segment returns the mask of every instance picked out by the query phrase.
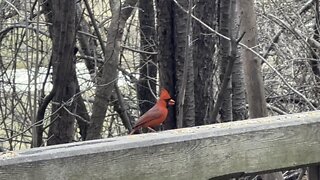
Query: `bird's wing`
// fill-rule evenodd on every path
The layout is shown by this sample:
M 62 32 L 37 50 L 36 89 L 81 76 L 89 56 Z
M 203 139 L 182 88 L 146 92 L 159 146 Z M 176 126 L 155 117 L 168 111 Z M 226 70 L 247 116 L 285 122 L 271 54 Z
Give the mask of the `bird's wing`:
M 138 121 L 136 122 L 134 127 L 137 127 L 142 125 L 150 121 L 160 118 L 163 114 L 163 113 L 160 109 L 159 107 L 155 106 L 150 109 L 144 114 L 140 117 Z

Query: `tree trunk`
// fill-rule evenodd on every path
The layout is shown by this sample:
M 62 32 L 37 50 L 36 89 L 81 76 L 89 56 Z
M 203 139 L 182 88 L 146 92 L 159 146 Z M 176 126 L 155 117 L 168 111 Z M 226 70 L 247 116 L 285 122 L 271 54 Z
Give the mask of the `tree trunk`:
M 241 51 L 241 58 L 243 59 L 244 67 L 244 71 L 246 86 L 247 97 L 249 105 L 249 114 L 250 118 L 255 118 L 268 116 L 265 97 L 264 86 L 262 79 L 261 68 L 261 62 L 250 50 L 242 48 Z M 240 34 L 245 33 L 244 37 L 242 42 L 250 48 L 256 46 L 257 42 L 257 35 L 256 18 L 254 6 L 254 0 L 241 0 L 240 2 L 238 1 L 240 17 Z M 279 180 L 283 179 L 280 172 L 262 175 L 263 180 Z
M 246 99 L 244 73 L 242 68 L 243 64 L 240 57 L 238 56 L 237 56 L 234 63 L 232 75 L 232 107 L 233 121 L 248 119 L 248 112 L 246 106 Z M 239 11 L 237 7 L 235 9 L 235 13 L 234 26 L 232 27 L 236 27 L 233 32 L 234 36 L 236 36 L 234 32 L 238 32 L 239 24 L 240 24 L 239 17 Z M 240 50 L 240 48 L 238 48 L 238 53 Z
M 310 65 L 316 81 L 317 85 L 315 85 L 314 92 L 315 96 L 319 97 L 318 96 L 319 92 L 320 74 L 320 62 L 314 59 L 319 59 L 319 51 L 317 47 L 313 47 L 311 46 L 312 49 L 309 51 L 311 51 L 310 55 L 311 53 L 312 59 L 308 61 Z M 319 42 L 320 40 L 320 34 L 319 30 L 320 22 L 319 1 L 320 0 L 315 0 L 315 4 L 314 2 L 315 8 L 315 22 L 313 38 Z
M 160 80 L 161 86 L 167 88 L 170 92 L 171 96 L 176 95 L 174 98 L 176 101 L 176 117 L 179 117 L 179 122 L 175 117 L 174 113 L 170 112 L 167 120 L 164 125 L 165 129 L 169 129 L 191 126 L 195 126 L 194 83 L 194 78 L 192 54 L 192 49 L 186 51 L 185 47 L 190 45 L 187 42 L 187 34 L 191 40 L 191 22 L 189 28 L 187 24 L 188 15 L 184 12 L 172 2 L 157 0 L 157 11 L 159 46 L 159 52 L 158 57 L 160 69 Z M 184 8 L 188 7 L 188 0 L 180 0 L 179 2 Z M 180 91 L 184 88 L 183 92 Z M 185 67 L 183 66 L 187 63 Z
M 197 126 L 206 124 L 213 118 L 210 115 L 213 110 L 214 99 L 213 98 L 213 73 L 215 64 L 213 60 L 215 49 L 215 36 L 210 34 L 212 33 L 197 22 L 193 22 L 193 35 L 195 40 L 193 43 L 194 74 L 194 93 L 195 105 L 195 125 Z M 194 15 L 208 25 L 214 28 L 215 24 L 216 16 L 216 2 L 211 0 L 197 0 L 195 4 Z
M 104 120 L 107 109 L 108 104 L 114 88 L 114 84 L 118 76 L 118 72 L 117 69 L 119 61 L 120 45 L 126 21 L 132 13 L 133 8 L 137 2 L 137 0 L 126 0 L 122 6 L 118 6 L 114 8 L 112 18 L 109 29 L 108 27 L 107 42 L 104 50 L 104 59 L 105 63 L 103 64 L 102 75 L 101 79 L 98 80 L 98 85 L 96 89 L 96 94 L 94 100 L 92 114 L 91 118 L 92 124 L 88 127 L 87 140 L 101 138 L 101 134 Z
M 219 10 L 220 14 L 219 19 L 219 32 L 223 35 L 229 37 L 231 36 L 230 29 L 231 20 L 230 17 L 230 0 L 221 0 L 220 2 L 220 6 Z M 227 122 L 232 120 L 232 104 L 231 93 L 232 89 L 231 82 L 230 80 L 227 87 L 227 89 L 220 89 L 220 91 L 224 91 L 224 96 L 222 104 L 220 110 L 221 118 L 221 122 Z M 221 84 L 222 84 L 225 74 L 226 69 L 228 64 L 230 49 L 230 42 L 224 38 L 220 37 L 220 49 L 219 53 L 220 61 L 220 73 L 219 77 Z
M 250 50 L 242 48 L 241 51 L 241 57 L 243 61 L 244 65 L 244 71 L 246 86 L 247 95 L 249 106 L 249 114 L 250 118 L 254 118 L 263 117 L 267 116 L 267 111 L 265 98 L 264 85 L 262 80 L 261 67 L 261 62 Z M 241 16 L 240 23 L 241 21 L 240 28 L 240 33 L 244 32 L 245 34 L 242 42 L 249 47 L 256 47 L 257 37 L 256 17 L 254 9 L 254 4 L 252 0 L 243 0 L 238 3 Z
M 240 58 L 236 57 L 236 59 L 234 63 L 232 75 L 232 107 L 233 121 L 248 119 L 246 104 L 245 88 L 243 71 L 242 67 L 242 63 Z
M 159 41 L 158 48 L 158 55 L 157 57 L 159 65 L 159 69 L 160 85 L 168 90 L 172 98 L 175 99 L 176 83 L 176 73 L 175 69 L 176 65 L 174 57 L 174 47 L 173 16 L 173 7 L 174 5 L 172 1 L 162 0 L 156 0 L 157 14 L 157 25 L 158 43 Z M 175 109 L 173 107 L 169 107 L 169 113 L 167 119 L 164 123 L 164 129 L 175 129 L 176 127 Z
M 53 99 L 52 109 L 51 124 L 48 135 L 48 145 L 58 144 L 72 142 L 75 130 L 75 118 L 72 113 L 75 111 L 75 106 L 73 97 L 76 91 L 76 84 L 75 80 L 76 78 L 74 56 L 75 35 L 76 29 L 75 19 L 76 15 L 76 0 L 57 0 L 52 2 L 52 34 L 53 48 L 52 52 L 53 74 L 53 85 L 56 90 Z
M 143 114 L 151 108 L 155 103 L 156 99 L 152 93 L 156 94 L 156 86 L 157 68 L 155 64 L 156 62 L 156 55 L 150 55 L 142 53 L 140 61 L 140 74 L 139 81 L 137 85 L 137 95 L 139 103 L 140 114 Z M 155 51 L 156 47 L 155 36 L 155 27 L 154 8 L 153 1 L 147 0 L 139 0 L 139 5 L 140 9 L 139 13 L 140 29 L 141 29 L 140 34 L 140 45 L 142 50 L 147 51 Z
M 193 66 L 192 49 L 189 49 L 186 53 L 187 47 L 191 42 L 188 42 L 187 36 L 190 36 L 190 41 L 192 38 L 191 24 L 189 28 L 188 25 L 188 15 L 179 8 L 177 6 L 174 10 L 174 36 L 175 50 L 176 72 L 176 82 L 177 80 L 176 89 L 176 94 L 178 98 L 176 100 L 177 125 L 178 128 L 186 127 L 190 127 L 195 125 L 195 113 L 194 90 L 194 73 Z M 186 9 L 188 9 L 188 0 L 178 0 L 179 4 L 183 6 Z M 180 90 L 185 90 L 185 94 L 183 91 Z M 189 33 L 188 29 L 191 31 Z

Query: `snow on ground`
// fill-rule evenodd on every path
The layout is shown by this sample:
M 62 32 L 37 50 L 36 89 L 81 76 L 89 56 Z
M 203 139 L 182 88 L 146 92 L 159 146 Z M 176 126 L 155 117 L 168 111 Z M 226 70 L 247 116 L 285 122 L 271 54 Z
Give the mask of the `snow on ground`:
M 9 76 L 4 75 L 3 79 L 5 84 L 3 84 L 5 91 L 9 92 L 13 90 L 12 84 L 13 82 L 14 81 L 16 85 L 15 88 L 16 88 L 16 92 L 28 92 L 29 90 L 34 93 L 35 87 L 35 80 L 34 82 L 35 70 L 33 69 L 29 70 L 25 69 L 17 69 L 15 73 L 15 81 L 14 78 L 13 74 L 14 72 L 11 70 L 7 70 L 7 75 Z M 91 78 L 86 67 L 84 63 L 77 63 L 76 66 L 77 75 L 79 83 L 81 90 L 85 90 L 92 89 L 94 85 L 94 84 L 91 80 Z M 47 68 L 43 67 L 40 67 L 39 70 L 37 77 L 37 90 L 41 90 L 47 73 Z M 51 69 L 45 87 L 45 92 L 49 92 L 52 88 L 52 77 L 51 75 L 52 69 Z M 120 72 L 118 82 L 119 86 L 124 85 L 125 81 L 123 76 Z M 30 74 L 30 78 L 29 79 L 28 70 Z M 3 83 L 3 82 L 0 81 L 0 83 Z

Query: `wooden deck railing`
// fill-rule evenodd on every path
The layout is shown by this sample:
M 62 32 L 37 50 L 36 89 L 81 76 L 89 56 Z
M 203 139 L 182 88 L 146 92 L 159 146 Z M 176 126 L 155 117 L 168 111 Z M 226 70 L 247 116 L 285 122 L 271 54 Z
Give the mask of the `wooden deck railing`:
M 37 148 L 24 151 L 0 155 L 0 179 L 11 179 L 38 180 L 52 179 L 56 180 L 63 179 L 76 180 L 105 179 L 109 180 L 118 179 L 132 180 L 155 179 L 169 180 L 174 179 L 225 179 L 227 175 L 236 177 L 246 174 L 264 173 L 278 170 L 319 164 L 320 160 L 320 111 L 278 116 L 197 127 L 173 130 L 156 133 L 151 133 L 75 143 Z

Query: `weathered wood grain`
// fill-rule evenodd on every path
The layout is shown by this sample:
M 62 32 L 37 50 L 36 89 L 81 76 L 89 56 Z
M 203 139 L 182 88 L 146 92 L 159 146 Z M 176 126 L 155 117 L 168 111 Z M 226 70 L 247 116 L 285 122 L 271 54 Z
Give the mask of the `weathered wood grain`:
M 280 169 L 320 163 L 320 111 L 304 113 L 283 116 L 279 116 L 205 126 L 167 131 L 159 133 L 152 133 L 76 143 L 39 148 L 19 152 L 11 156 L 0 156 L 0 179 L 51 180 L 67 179 L 71 180 L 106 179 L 110 180 L 117 179 L 135 180 L 152 179 L 207 179 L 228 174 L 238 174 L 263 172 Z

